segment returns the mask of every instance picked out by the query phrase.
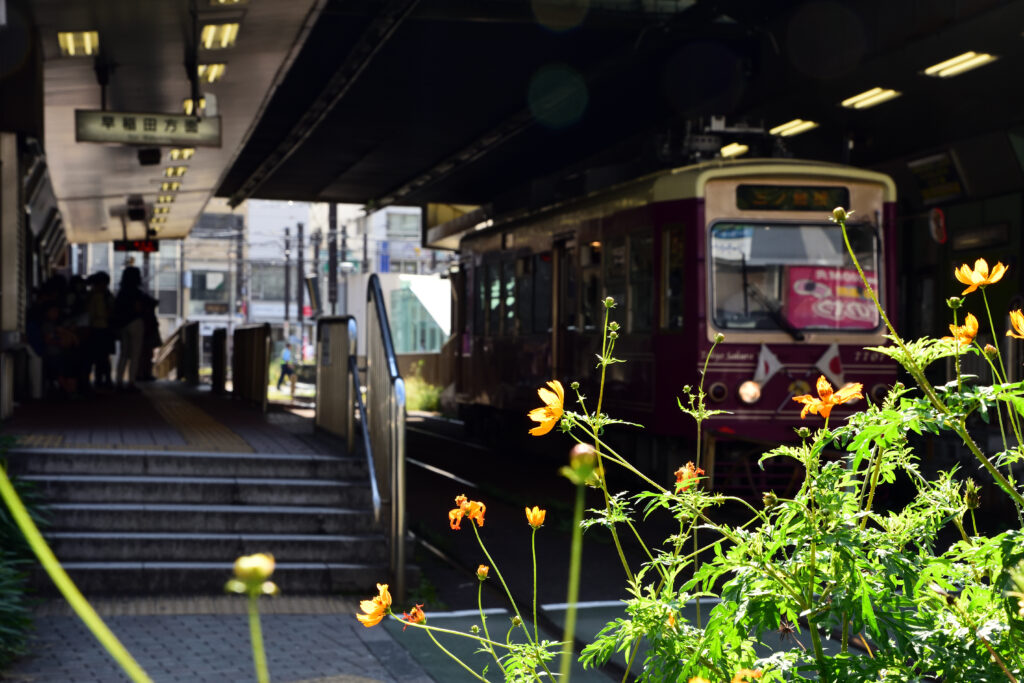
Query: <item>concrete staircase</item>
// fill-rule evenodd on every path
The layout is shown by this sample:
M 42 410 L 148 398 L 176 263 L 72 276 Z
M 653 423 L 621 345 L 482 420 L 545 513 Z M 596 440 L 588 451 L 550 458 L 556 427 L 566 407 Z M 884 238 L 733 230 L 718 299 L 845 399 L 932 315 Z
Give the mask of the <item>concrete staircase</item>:
M 374 522 L 365 462 L 355 458 L 317 455 L 25 448 L 14 448 L 7 454 L 12 473 L 35 484 L 46 505 L 49 524 L 44 533 L 67 571 L 86 595 L 221 594 L 236 556 L 258 552 L 271 552 L 278 561 L 274 579 L 285 594 L 321 594 L 337 592 L 364 592 L 388 577 L 387 541 Z M 54 593 L 54 589 L 40 569 L 32 579 L 41 592 Z

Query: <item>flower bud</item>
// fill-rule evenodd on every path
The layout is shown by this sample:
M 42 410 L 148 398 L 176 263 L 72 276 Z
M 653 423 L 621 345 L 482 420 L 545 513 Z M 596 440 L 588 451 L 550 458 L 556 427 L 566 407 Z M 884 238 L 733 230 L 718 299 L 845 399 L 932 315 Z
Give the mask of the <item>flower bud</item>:
M 595 471 L 597 458 L 595 448 L 588 444 L 577 444 L 570 452 L 570 462 L 568 467 L 561 468 L 560 473 L 575 484 L 580 485 L 584 485 Z
M 575 381 L 570 384 L 570 388 L 574 391 L 578 391 L 580 387 L 579 381 Z
M 986 344 L 983 349 L 986 356 L 990 359 L 996 359 L 998 356 L 998 350 L 991 344 Z
M 968 478 L 965 483 L 964 502 L 967 508 L 972 510 L 980 508 L 980 489 L 976 482 L 972 479 Z
M 811 433 L 810 429 L 806 427 L 801 427 L 796 429 L 796 433 L 798 437 L 805 439 L 809 437 Z
M 480 630 L 479 626 L 476 625 L 476 624 L 472 624 L 470 628 L 471 633 L 476 634 L 478 634 Z
M 720 332 L 715 334 L 714 341 L 717 344 L 722 343 L 725 339 L 725 335 Z
M 764 493 L 762 497 L 764 508 L 768 510 L 774 509 L 778 504 L 778 499 L 776 495 L 773 491 L 768 491 Z
M 477 576 L 480 581 L 485 581 L 488 577 L 489 571 L 489 567 L 482 564 L 478 566 L 477 572 Z
M 835 207 L 832 213 L 832 217 L 835 222 L 840 223 L 840 222 L 844 223 L 847 219 L 849 215 L 846 210 L 842 207 Z
M 946 302 L 949 308 L 954 310 L 958 309 L 962 306 L 963 300 L 961 297 L 953 296 L 946 300 Z
M 610 331 L 616 331 L 620 329 L 620 325 L 616 322 L 615 321 L 611 321 L 608 326 Z
M 275 562 L 272 555 L 261 553 L 237 558 L 234 564 L 234 573 L 236 578 L 248 584 L 261 584 L 273 574 L 275 566 Z
M 610 331 L 608 335 L 610 339 L 617 339 L 618 335 L 616 331 L 612 330 L 614 331 Z
M 518 615 L 515 616 L 511 618 L 512 626 L 515 627 L 522 625 L 522 621 Z
M 615 307 L 615 301 L 611 296 L 604 298 L 604 304 L 606 308 L 610 309 Z

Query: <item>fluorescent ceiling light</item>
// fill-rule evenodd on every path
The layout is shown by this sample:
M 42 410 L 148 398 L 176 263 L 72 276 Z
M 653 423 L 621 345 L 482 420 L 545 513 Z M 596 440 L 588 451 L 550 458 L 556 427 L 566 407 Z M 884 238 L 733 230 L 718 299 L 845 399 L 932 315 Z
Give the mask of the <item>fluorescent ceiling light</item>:
M 181 186 L 181 183 L 177 181 L 172 181 L 170 182 L 162 182 L 160 188 L 162 192 L 175 192 L 179 190 Z
M 798 119 L 793 120 L 770 129 L 769 133 L 773 135 L 779 135 L 784 137 L 793 136 L 805 132 L 814 128 L 818 127 L 818 123 L 813 121 Z
M 214 7 L 227 6 L 239 5 L 248 2 L 248 0 L 210 0 L 209 4 Z
M 171 207 L 163 206 L 158 206 L 153 209 L 153 213 L 157 215 L 169 213 Z
M 181 177 L 187 172 L 188 168 L 187 166 L 180 165 L 178 166 L 170 166 L 165 169 L 165 177 L 172 178 L 177 177 Z
M 79 31 L 75 32 L 57 32 L 58 42 L 62 56 L 69 57 L 82 57 L 94 55 L 99 52 L 99 40 L 97 31 Z
M 171 161 L 188 160 L 194 156 L 195 150 L 194 148 L 175 148 L 170 150 L 169 156 Z
M 190 97 L 183 100 L 183 110 L 186 115 L 192 115 L 194 111 L 193 101 Z M 205 98 L 201 97 L 199 100 L 199 105 L 198 110 L 194 112 L 198 115 L 199 111 L 205 110 L 206 102 Z
M 739 143 L 734 142 L 724 146 L 720 150 L 720 155 L 724 158 L 736 157 L 744 154 L 749 151 L 749 146 Z
M 223 63 L 212 63 L 210 64 L 202 64 L 198 65 L 198 75 L 200 79 L 212 84 L 221 78 L 224 74 L 227 66 Z
M 161 224 L 166 223 L 166 217 L 162 216 L 158 216 L 160 217 L 154 217 L 150 219 L 150 223 L 157 224 Z
M 156 202 L 159 204 L 168 204 L 174 202 L 174 195 L 158 195 Z
M 880 87 L 876 87 L 846 99 L 841 102 L 841 106 L 845 108 L 864 109 L 872 107 L 892 99 L 899 97 L 902 93 L 891 89 L 884 89 Z
M 987 53 L 978 53 L 970 51 L 926 68 L 924 72 L 928 76 L 944 78 L 951 77 L 995 61 L 997 57 Z
M 235 22 L 231 23 L 211 24 L 204 25 L 200 36 L 200 43 L 205 49 L 210 50 L 224 49 L 233 47 L 236 41 L 239 29 L 239 24 Z

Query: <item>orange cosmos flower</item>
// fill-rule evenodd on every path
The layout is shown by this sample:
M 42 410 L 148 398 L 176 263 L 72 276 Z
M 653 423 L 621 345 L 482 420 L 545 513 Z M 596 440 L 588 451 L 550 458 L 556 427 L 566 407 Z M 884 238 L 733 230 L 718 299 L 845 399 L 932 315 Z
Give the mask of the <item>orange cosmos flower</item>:
M 552 389 L 542 388 L 538 389 L 539 396 L 545 405 L 530 411 L 527 416 L 532 420 L 541 424 L 529 430 L 530 435 L 539 436 L 549 433 L 561 418 L 563 413 L 564 391 L 561 383 L 557 380 L 553 380 L 546 383 Z
M 535 505 L 532 509 L 528 507 L 525 508 L 526 517 L 529 524 L 536 529 L 543 525 L 547 511 L 542 509 Z
M 989 272 L 989 267 L 985 259 L 979 258 L 975 262 L 973 271 L 967 264 L 962 264 L 960 268 L 954 271 L 955 277 L 962 283 L 969 286 L 962 292 L 963 296 L 980 288 L 999 281 L 1004 275 L 1007 270 L 1006 266 L 999 262 Z
M 969 346 L 975 338 L 979 329 L 979 323 L 976 317 L 972 314 L 968 312 L 963 326 L 959 326 L 951 324 L 949 327 L 953 337 L 948 336 L 941 338 L 945 341 L 956 341 L 965 346 Z
M 686 465 L 680 468 L 675 472 L 676 480 L 676 492 L 686 490 L 697 480 L 699 476 L 704 475 L 705 471 L 701 468 L 694 466 L 693 462 L 688 462 Z
M 401 618 L 404 621 L 409 622 L 403 626 L 403 633 L 409 624 L 423 624 L 426 620 L 425 614 L 422 609 L 423 604 L 416 604 L 409 614 L 404 612 Z
M 377 625 L 390 611 L 392 600 L 387 584 L 377 584 L 379 595 L 369 600 L 364 600 L 360 602 L 360 607 L 365 614 L 357 614 L 357 619 L 368 628 Z
M 801 412 L 801 419 L 805 418 L 807 413 L 818 414 L 823 418 L 827 419 L 834 406 L 854 399 L 863 397 L 862 392 L 863 385 L 859 383 L 849 383 L 837 391 L 833 392 L 833 388 L 824 376 L 820 376 L 817 382 L 818 399 L 808 395 L 794 397 L 793 400 L 805 404 Z
M 1006 336 L 1014 337 L 1020 339 L 1024 339 L 1024 313 L 1020 308 L 1009 313 L 1011 323 L 1016 333 L 1007 329 Z
M 731 683 L 746 683 L 748 678 L 759 679 L 763 676 L 761 670 L 753 670 L 744 668 L 740 668 L 733 676 Z
M 482 502 L 468 500 L 465 495 L 460 495 L 455 498 L 456 508 L 449 511 L 450 527 L 454 530 L 459 530 L 462 519 L 466 517 L 476 522 L 481 528 L 484 524 L 484 515 L 486 511 L 486 507 Z
M 477 575 L 478 579 L 482 581 L 487 579 L 489 574 L 489 567 L 482 564 L 478 566 Z

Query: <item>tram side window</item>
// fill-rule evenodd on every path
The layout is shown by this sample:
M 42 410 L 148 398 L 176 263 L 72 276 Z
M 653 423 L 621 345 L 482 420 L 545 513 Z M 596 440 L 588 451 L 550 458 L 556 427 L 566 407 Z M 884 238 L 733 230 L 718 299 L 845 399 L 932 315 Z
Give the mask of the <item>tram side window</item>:
M 516 260 L 516 287 L 519 304 L 518 311 L 518 325 L 520 332 L 527 333 L 532 331 L 533 299 L 533 278 L 532 257 L 527 256 Z
M 561 298 L 560 307 L 561 325 L 566 329 L 574 331 L 577 329 L 577 316 L 578 294 L 577 272 L 575 266 L 575 250 L 571 247 L 566 247 L 561 256 L 560 267 L 561 280 L 559 289 Z
M 684 325 L 684 277 L 685 273 L 684 254 L 684 233 L 681 225 L 667 227 L 663 235 L 663 271 L 665 279 L 664 288 L 664 328 L 669 329 L 681 329 Z
M 504 292 L 504 333 L 507 335 L 515 334 L 516 330 L 515 319 L 516 290 L 515 267 L 512 262 L 504 262 L 501 264 L 502 280 Z
M 532 328 L 534 332 L 541 332 L 549 330 L 551 326 L 552 271 L 551 252 L 534 255 L 534 278 L 533 321 Z
M 486 272 L 484 266 L 478 266 L 473 269 L 473 275 L 475 279 L 475 289 L 473 323 L 473 331 L 475 335 L 482 336 L 486 333 L 485 326 L 486 317 L 485 313 L 487 298 L 487 289 Z
M 501 334 L 501 285 L 499 264 L 494 263 L 490 263 L 486 265 L 487 275 L 487 285 L 488 333 L 491 337 Z
M 638 332 L 651 331 L 653 324 L 653 238 L 648 231 L 646 234 L 634 235 L 630 237 L 629 259 L 630 263 L 629 285 L 630 297 L 631 331 Z
M 627 287 L 627 249 L 625 237 L 619 236 L 608 240 L 605 255 L 604 266 L 605 296 L 613 298 L 618 308 L 613 312 L 612 318 L 620 323 L 628 319 L 628 309 L 626 297 Z M 599 312 L 599 316 L 603 318 L 603 313 Z

